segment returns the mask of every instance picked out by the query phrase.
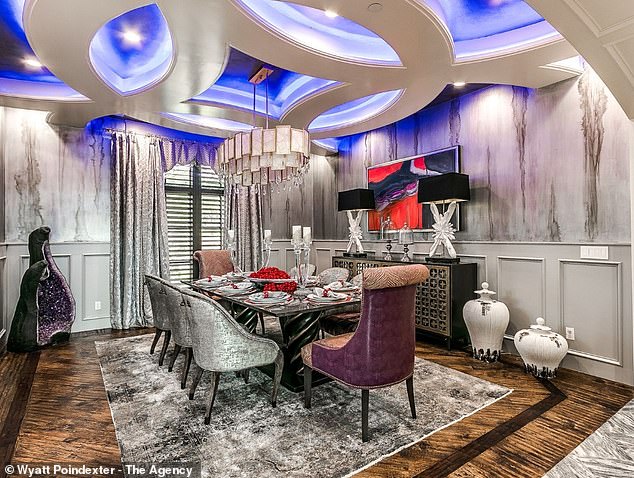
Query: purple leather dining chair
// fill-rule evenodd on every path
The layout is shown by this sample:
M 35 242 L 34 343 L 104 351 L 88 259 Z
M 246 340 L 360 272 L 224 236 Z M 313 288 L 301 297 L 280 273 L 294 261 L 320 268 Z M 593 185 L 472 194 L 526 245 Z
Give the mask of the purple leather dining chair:
M 420 264 L 386 267 L 365 270 L 363 278 L 363 293 L 359 325 L 355 332 L 319 340 L 306 345 L 301 351 L 304 367 L 305 407 L 311 408 L 312 369 L 317 371 L 353 388 L 362 389 L 362 441 L 368 441 L 369 390 L 386 387 L 406 381 L 412 417 L 416 418 L 413 388 L 413 374 L 415 354 L 415 306 L 416 286 L 430 277 L 428 268 Z

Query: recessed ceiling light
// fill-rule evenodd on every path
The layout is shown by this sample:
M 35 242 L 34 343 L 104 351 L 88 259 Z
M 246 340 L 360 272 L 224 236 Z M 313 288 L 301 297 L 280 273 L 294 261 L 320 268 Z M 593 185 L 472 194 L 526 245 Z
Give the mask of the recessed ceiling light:
M 384 6 L 380 3 L 370 3 L 367 8 L 369 12 L 376 13 L 382 11 L 383 7 Z
M 338 13 L 332 10 L 328 9 L 324 11 L 325 15 L 330 18 L 334 18 L 338 17 Z
M 466 84 L 466 82 L 465 82 L 459 81 L 461 82 L 454 82 L 453 85 L 455 87 L 464 87 Z
M 142 37 L 137 31 L 133 30 L 125 30 L 122 35 L 125 42 L 132 45 L 140 45 L 141 41 L 142 41 Z
M 32 68 L 42 68 L 43 66 L 36 58 L 32 57 L 28 57 L 23 59 L 23 63 L 28 66 Z

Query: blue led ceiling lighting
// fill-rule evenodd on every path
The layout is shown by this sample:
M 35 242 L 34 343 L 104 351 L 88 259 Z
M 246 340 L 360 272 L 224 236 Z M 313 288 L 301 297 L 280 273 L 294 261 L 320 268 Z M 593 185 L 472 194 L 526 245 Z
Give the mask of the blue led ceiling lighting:
M 251 57 L 235 49 L 231 49 L 227 65 L 223 73 L 216 83 L 204 92 L 190 100 L 192 102 L 225 106 L 253 112 L 253 84 L 249 83 L 248 79 L 258 67 L 262 65 L 261 61 Z M 273 72 L 268 78 L 269 86 L 269 116 L 279 120 L 286 112 L 299 102 L 308 97 L 339 84 L 338 82 L 304 75 L 272 66 Z M 265 86 L 260 84 L 256 90 L 256 112 L 263 115 L 266 109 Z
M 393 90 L 372 95 L 357 99 L 337 106 L 323 113 L 314 119 L 310 124 L 308 128 L 309 132 L 316 132 L 344 127 L 369 119 L 381 113 L 390 107 L 400 96 L 403 90 Z
M 167 22 L 156 4 L 151 4 L 125 13 L 107 23 L 98 30 L 90 45 L 90 60 L 95 70 L 107 85 L 121 95 L 136 93 L 158 82 L 169 71 L 173 56 L 173 46 Z
M 457 58 L 481 54 L 492 54 L 558 36 L 557 31 L 523 0 L 434 0 L 429 2 L 446 24 L 452 36 Z
M 86 98 L 62 82 L 43 66 L 38 65 L 36 56 L 28 42 L 24 29 L 22 18 L 23 9 L 26 0 L 7 0 L 0 3 L 0 44 L 2 48 L 0 55 L 0 94 L 15 96 L 60 99 L 81 100 Z
M 337 152 L 339 148 L 340 140 L 339 138 L 323 138 L 325 139 L 314 140 L 310 140 L 315 144 L 329 151 L 333 152 Z
M 330 56 L 361 63 L 390 66 L 402 66 L 400 58 L 393 48 L 378 35 L 364 27 L 350 20 L 340 16 L 330 17 L 323 11 L 318 9 L 286 2 L 271 0 L 238 0 L 239 4 L 254 18 L 275 32 L 308 48 Z
M 209 117 L 195 114 L 177 113 L 161 113 L 161 116 L 174 121 L 193 125 L 208 128 L 231 132 L 247 132 L 252 130 L 254 126 L 236 121 L 223 118 Z

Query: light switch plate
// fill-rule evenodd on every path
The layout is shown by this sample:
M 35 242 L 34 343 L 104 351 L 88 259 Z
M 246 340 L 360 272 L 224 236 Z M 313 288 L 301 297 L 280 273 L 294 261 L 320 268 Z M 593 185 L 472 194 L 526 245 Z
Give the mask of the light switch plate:
M 591 259 L 608 260 L 608 246 L 580 246 L 580 259 Z
M 95 301 L 94 307 L 95 309 L 95 311 L 97 311 L 101 310 L 102 306 L 102 305 L 101 301 Z
M 575 339 L 575 329 L 572 327 L 566 327 L 565 332 L 567 341 L 568 340 L 574 341 Z

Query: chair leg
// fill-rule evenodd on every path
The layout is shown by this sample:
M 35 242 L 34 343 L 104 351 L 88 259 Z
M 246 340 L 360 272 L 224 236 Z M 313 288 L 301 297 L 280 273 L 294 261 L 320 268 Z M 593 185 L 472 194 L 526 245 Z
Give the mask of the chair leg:
M 409 377 L 406 381 L 407 390 L 409 401 L 412 417 L 412 418 L 416 419 L 416 413 L 414 396 L 413 381 L 413 376 Z
M 157 328 L 155 332 L 155 335 L 151 346 L 150 353 L 150 354 L 154 354 L 156 346 L 162 334 L 163 330 Z
M 189 372 L 192 359 L 192 355 L 193 355 L 191 347 L 187 347 L 186 349 L 185 347 L 186 356 L 185 363 L 183 369 L 181 380 L 181 389 L 185 389 L 188 375 Z
M 202 376 L 204 371 L 203 369 L 198 366 L 196 366 L 195 372 L 193 376 L 192 382 L 188 396 L 189 400 L 193 400 L 194 398 L 195 392 Z
M 244 380 L 245 384 L 247 384 L 249 383 L 250 369 L 246 369 L 242 371 L 241 374 Z
M 308 409 L 311 408 L 312 388 L 312 370 L 313 369 L 304 364 L 304 407 Z
M 264 317 L 262 312 L 259 312 L 259 319 L 261 327 L 261 331 L 262 335 L 265 335 L 266 333 L 265 328 Z
M 163 365 L 166 354 L 171 337 L 171 330 L 166 330 L 163 344 L 160 356 L 159 357 L 159 366 Z
M 369 389 L 362 389 L 362 441 L 367 443 L 369 434 L 368 431 L 368 420 L 369 398 Z
M 220 377 L 220 372 L 212 372 L 212 380 L 213 384 L 209 403 L 208 405 L 204 422 L 206 424 L 210 424 L 210 418 L 213 406 L 215 399 L 218 386 Z
M 180 353 L 181 349 L 180 345 L 175 344 L 174 350 L 168 367 L 168 371 L 170 372 L 172 371 L 177 358 Z
M 272 407 L 276 407 L 277 401 L 277 397 L 282 376 L 283 369 L 284 365 L 284 357 L 282 351 L 280 350 L 277 355 L 274 363 L 275 367 L 272 392 L 271 399 Z

